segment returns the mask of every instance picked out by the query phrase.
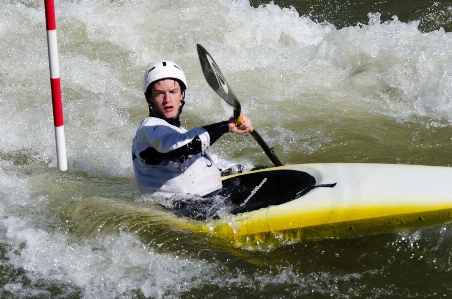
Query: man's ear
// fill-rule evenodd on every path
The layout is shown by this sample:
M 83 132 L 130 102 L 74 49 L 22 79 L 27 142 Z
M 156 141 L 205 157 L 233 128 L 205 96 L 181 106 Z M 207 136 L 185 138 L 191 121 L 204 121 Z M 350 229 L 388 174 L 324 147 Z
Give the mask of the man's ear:
M 147 103 L 152 106 L 151 97 L 150 95 L 145 94 L 145 98 Z
M 148 104 L 148 108 L 150 115 L 151 115 L 154 110 L 155 112 L 155 110 L 154 106 L 150 100 L 151 99 L 150 97 L 146 97 L 146 101 Z

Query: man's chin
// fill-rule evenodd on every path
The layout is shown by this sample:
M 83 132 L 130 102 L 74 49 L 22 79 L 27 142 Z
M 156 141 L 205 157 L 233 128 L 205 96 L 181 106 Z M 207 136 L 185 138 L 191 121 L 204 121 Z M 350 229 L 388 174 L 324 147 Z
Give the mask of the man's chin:
M 170 114 L 164 114 L 164 117 L 167 119 L 172 120 L 177 118 L 177 115 L 173 113 L 168 113 Z

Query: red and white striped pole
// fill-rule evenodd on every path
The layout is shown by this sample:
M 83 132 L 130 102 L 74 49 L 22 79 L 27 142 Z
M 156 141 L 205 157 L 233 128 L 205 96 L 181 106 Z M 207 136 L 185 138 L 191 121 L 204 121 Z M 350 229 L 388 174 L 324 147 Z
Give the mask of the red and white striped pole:
M 65 142 L 64 126 L 61 91 L 59 68 L 56 26 L 55 9 L 54 0 L 45 0 L 45 6 L 46 24 L 47 34 L 48 50 L 51 86 L 53 110 L 57 156 L 58 167 L 60 171 L 67 171 L 67 162 Z

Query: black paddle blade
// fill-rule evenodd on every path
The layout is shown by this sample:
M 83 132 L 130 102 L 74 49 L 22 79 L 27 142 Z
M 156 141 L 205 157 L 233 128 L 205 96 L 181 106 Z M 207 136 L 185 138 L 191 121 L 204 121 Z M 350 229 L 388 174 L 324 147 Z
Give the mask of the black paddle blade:
M 239 102 L 214 60 L 204 47 L 198 44 L 197 45 L 197 50 L 203 73 L 210 87 L 224 100 L 230 105 L 234 108 L 234 117 L 236 121 L 240 121 L 239 118 L 241 110 L 241 107 Z M 274 153 L 273 149 L 270 148 L 258 133 L 256 130 L 252 129 L 250 132 L 251 134 L 259 144 L 267 155 L 276 166 L 282 166 L 283 164 L 279 160 Z
M 237 98 L 233 92 L 231 88 L 212 57 L 205 48 L 198 44 L 197 45 L 197 49 L 199 58 L 204 76 L 209 85 L 217 94 L 237 111 L 240 116 L 241 106 Z

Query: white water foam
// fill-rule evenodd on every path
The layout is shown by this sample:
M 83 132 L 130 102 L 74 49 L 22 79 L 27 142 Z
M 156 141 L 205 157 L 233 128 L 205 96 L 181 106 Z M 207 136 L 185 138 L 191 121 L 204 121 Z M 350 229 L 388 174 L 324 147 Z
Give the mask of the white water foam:
M 212 266 L 200 261 L 194 261 L 169 255 L 156 253 L 129 234 L 122 233 L 119 237 L 106 238 L 97 248 L 92 245 L 81 245 L 68 242 L 67 237 L 61 234 L 48 232 L 30 227 L 30 223 L 25 220 L 21 220 L 16 217 L 10 217 L 0 220 L 0 227 L 6 231 L 3 241 L 10 245 L 11 249 L 6 255 L 9 264 L 27 271 L 29 279 L 36 283 L 41 279 L 71 284 L 81 289 L 83 294 L 83 298 L 115 298 L 135 290 L 140 290 L 146 297 L 159 298 L 174 297 L 178 293 L 187 291 L 206 282 L 201 278 L 207 275 L 211 276 Z M 22 290 L 20 283 L 6 286 L 9 292 L 19 294 Z M 41 290 L 42 294 L 49 296 L 49 293 Z
M 292 9 L 283 9 L 273 4 L 253 9 L 246 0 L 113 1 L 57 1 L 56 7 L 69 172 L 101 177 L 132 177 L 130 145 L 135 129 L 146 115 L 146 107 L 141 90 L 142 73 L 150 62 L 164 58 L 175 60 L 183 67 L 190 79 L 184 123 L 190 126 L 219 121 L 227 117 L 218 98 L 208 87 L 200 70 L 195 44 L 200 43 L 209 50 L 241 101 L 243 111 L 252 117 L 256 128 L 270 144 L 279 144 L 287 156 L 300 151 L 315 152 L 331 142 L 338 133 L 329 129 L 329 124 L 337 124 L 339 116 L 352 110 L 355 115 L 368 114 L 381 116 L 401 122 L 408 121 L 434 126 L 449 126 L 452 118 L 451 84 L 452 66 L 451 34 L 440 31 L 420 33 L 416 23 L 404 24 L 396 19 L 382 24 L 377 15 L 370 15 L 370 24 L 336 30 L 331 24 L 318 24 Z M 190 289 L 212 284 L 226 288 L 238 283 L 256 291 L 261 287 L 291 282 L 291 293 L 309 294 L 310 290 L 300 287 L 311 281 L 326 281 L 330 283 L 317 283 L 318 291 L 329 294 L 337 279 L 353 279 L 353 274 L 342 277 L 301 276 L 287 268 L 280 276 L 259 274 L 255 276 L 238 273 L 219 275 L 217 263 L 159 253 L 145 246 L 134 235 L 123 233 L 119 236 L 100 236 L 83 244 L 75 242 L 65 228 L 54 229 L 52 220 L 36 212 L 46 207 L 45 195 L 38 196 L 32 192 L 52 193 L 52 186 L 35 178 L 28 166 L 43 163 L 54 169 L 56 164 L 43 6 L 41 1 L 5 1 L 0 4 L 0 144 L 0 210 L 1 244 L 6 248 L 8 263 L 16 269 L 23 269 L 34 283 L 40 279 L 70 284 L 80 289 L 84 298 L 110 298 L 139 289 L 146 297 L 175 297 Z M 255 154 L 255 142 L 231 136 L 224 144 L 211 150 L 218 153 L 221 166 L 229 167 L 238 160 L 248 165 L 261 161 L 261 153 Z M 3 289 L 17 295 L 32 291 L 21 283 L 8 283 Z M 33 291 L 48 296 L 48 291 L 37 288 Z M 81 200 L 90 195 L 78 189 Z M 22 156 L 26 156 L 27 164 L 19 164 Z
M 370 24 L 336 30 L 332 25 L 315 23 L 292 9 L 282 8 L 272 4 L 252 9 L 247 1 L 206 0 L 202 1 L 176 1 L 169 5 L 157 2 L 135 2 L 85 1 L 57 3 L 58 29 L 69 169 L 87 172 L 95 176 L 131 176 L 130 145 L 135 129 L 146 114 L 146 106 L 140 90 L 142 71 L 150 62 L 164 58 L 173 59 L 181 64 L 190 80 L 184 116 L 189 126 L 219 121 L 227 117 L 218 98 L 207 86 L 200 70 L 195 48 L 195 43 L 201 43 L 211 52 L 242 103 L 242 110 L 253 118 L 256 127 L 263 128 L 267 142 L 276 143 L 287 138 L 284 152 L 295 150 L 290 144 L 313 143 L 304 150 L 312 151 L 331 141 L 331 133 L 320 130 L 315 142 L 301 136 L 313 134 L 301 129 L 312 121 L 317 128 L 323 126 L 315 115 L 334 122 L 337 116 L 347 111 L 380 115 L 399 121 L 414 121 L 439 126 L 448 125 L 452 116 L 451 85 L 452 65 L 451 34 L 440 31 L 422 34 L 417 28 L 417 23 L 404 24 L 396 20 L 381 24 L 378 14 L 370 16 Z M 2 106 L 0 136 L 4 151 L 27 151 L 54 166 L 55 160 L 43 8 L 41 4 L 30 2 L 27 4 L 3 4 L 1 27 L 2 45 L 2 81 L 5 85 L 0 94 Z M 236 152 L 243 148 L 243 143 L 228 149 Z M 25 24 L 30 32 L 23 30 Z M 223 149 L 216 150 L 227 155 Z

